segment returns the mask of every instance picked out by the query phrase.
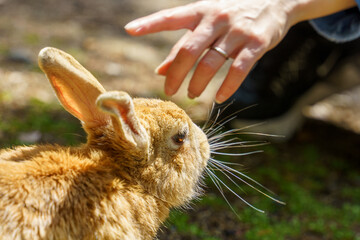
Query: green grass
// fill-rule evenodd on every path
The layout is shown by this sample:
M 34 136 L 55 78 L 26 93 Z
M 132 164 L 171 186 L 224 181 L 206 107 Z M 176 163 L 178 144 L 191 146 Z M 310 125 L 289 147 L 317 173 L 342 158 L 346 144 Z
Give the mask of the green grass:
M 351 165 L 346 160 L 328 156 L 313 145 L 298 146 L 295 152 L 299 155 L 290 159 L 279 159 L 284 156 L 280 154 L 273 155 L 268 160 L 269 166 L 260 166 L 253 175 L 265 179 L 270 180 L 274 186 L 278 186 L 281 195 L 284 199 L 287 205 L 281 208 L 280 212 L 283 218 L 273 217 L 280 213 L 272 214 L 271 207 L 262 202 L 266 200 L 261 198 L 259 204 L 264 204 L 263 208 L 270 210 L 269 215 L 261 215 L 252 213 L 250 209 L 245 209 L 240 215 L 243 221 L 251 225 L 250 230 L 246 234 L 246 239 L 277 239 L 298 238 L 306 233 L 310 233 L 328 239 L 359 239 L 360 235 L 354 231 L 359 222 L 360 214 L 359 190 L 352 187 L 343 188 L 332 192 L 335 196 L 331 199 L 332 196 L 327 194 L 326 184 L 331 181 L 331 175 L 337 175 L 343 177 L 334 179 L 340 181 L 348 181 L 347 176 L 338 173 L 352 171 Z M 354 171 L 359 172 L 355 167 Z M 339 186 L 345 183 L 338 183 Z
M 23 36 L 24 40 L 24 41 L 26 44 L 31 46 L 31 45 L 35 46 L 39 44 L 40 40 L 40 37 L 35 33 L 28 33 Z
M 247 187 L 243 187 L 244 193 L 240 192 L 250 203 L 266 212 L 265 214 L 257 212 L 239 201 L 231 197 L 229 192 L 225 191 L 232 205 L 239 217 L 238 221 L 239 227 L 246 226 L 246 230 L 241 239 L 260 240 L 302 239 L 311 236 L 315 239 L 338 239 L 345 240 L 360 239 L 360 205 L 359 170 L 347 159 L 332 155 L 312 144 L 285 146 L 288 152 L 284 152 L 284 146 L 272 145 L 264 147 L 263 160 L 259 165 L 253 167 L 250 176 L 254 177 L 270 189 L 275 190 L 286 204 L 282 206 L 273 202 L 267 198 Z M 176 213 L 176 217 L 172 217 L 171 224 L 179 230 L 179 234 L 198 236 L 191 239 L 205 239 L 210 236 L 221 238 L 216 231 L 206 232 L 206 237 L 197 223 L 189 220 L 186 213 Z M 220 194 L 211 194 L 204 197 L 197 205 L 208 208 L 216 216 L 219 212 L 232 211 Z M 207 181 L 211 189 L 215 189 L 214 185 Z M 197 215 L 190 211 L 189 215 Z
M 210 234 L 205 231 L 197 224 L 190 221 L 190 216 L 185 212 L 175 210 L 170 213 L 169 219 L 167 221 L 168 225 L 170 225 L 175 228 L 180 234 L 188 235 L 193 237 L 197 237 L 198 239 L 209 240 L 221 240 L 218 238 L 210 236 Z
M 84 134 L 79 121 L 67 113 L 60 105 L 43 103 L 35 99 L 33 99 L 26 108 L 18 110 L 9 109 L 5 109 L 1 112 L 0 127 L 0 131 L 5 138 L 0 139 L 0 143 L 2 147 L 9 147 L 15 145 L 29 144 L 26 142 L 22 142 L 19 138 L 20 134 L 36 131 L 40 132 L 42 136 L 41 142 L 47 142 L 47 140 L 53 143 L 58 143 L 66 145 L 74 145 L 85 139 Z
M 335 199 L 330 199 L 332 196 L 325 193 L 327 181 L 330 181 L 332 175 L 342 176 L 333 180 L 343 181 L 339 186 L 348 181 L 345 173 L 353 171 L 359 173 L 357 169 L 352 167 L 345 159 L 340 159 L 322 152 L 315 145 L 306 145 L 296 147 L 296 152 L 297 156 L 288 158 L 278 151 L 270 148 L 276 148 L 274 145 L 265 150 L 265 155 L 269 151 L 267 165 L 258 166 L 252 175 L 260 179 L 266 179 L 266 182 L 277 187 L 280 194 L 287 205 L 280 208 L 272 204 L 266 198 L 256 198 L 256 205 L 270 213 L 266 214 L 259 214 L 248 208 L 243 209 L 240 213 L 240 222 L 251 225 L 245 235 L 246 239 L 279 239 L 300 238 L 305 234 L 312 234 L 327 239 L 360 239 L 360 232 L 355 232 L 355 228 L 360 222 L 360 205 L 359 196 L 360 192 L 359 188 L 350 187 L 346 187 L 333 192 Z M 345 172 L 341 175 L 339 172 Z

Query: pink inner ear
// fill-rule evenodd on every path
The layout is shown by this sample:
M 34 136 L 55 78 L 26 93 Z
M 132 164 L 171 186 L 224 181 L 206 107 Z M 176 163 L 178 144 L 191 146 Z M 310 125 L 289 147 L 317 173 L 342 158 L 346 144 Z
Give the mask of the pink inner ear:
M 122 119 L 124 120 L 125 124 L 127 124 L 131 129 L 134 133 L 138 134 L 137 130 L 134 128 L 133 124 L 129 118 L 128 113 L 129 115 L 129 110 L 128 108 L 124 109 L 126 108 L 119 108 L 119 111 Z
M 136 126 L 133 125 L 137 123 L 133 121 L 135 121 L 135 117 L 133 113 L 131 112 L 129 107 L 127 104 L 116 101 L 107 101 L 107 104 L 109 108 L 115 108 L 117 111 L 119 115 L 119 116 L 123 121 L 131 130 L 133 132 L 136 134 L 140 134 L 139 133 L 137 130 Z M 132 115 L 134 116 L 131 116 Z
M 81 120 L 83 120 L 84 117 L 81 112 L 78 111 L 77 108 L 73 107 L 77 105 L 76 102 L 72 101 L 71 102 L 72 98 L 66 97 L 64 94 L 64 92 L 61 87 L 61 84 L 58 84 L 57 78 L 53 77 L 52 76 L 52 81 L 51 81 L 59 99 L 66 109 L 76 117 Z
M 81 121 L 85 125 L 89 127 L 93 127 L 97 126 L 104 125 L 109 117 L 109 116 L 99 111 L 96 106 L 95 101 L 96 97 L 101 93 L 100 90 L 96 89 L 82 88 L 77 82 L 73 82 L 70 84 L 63 84 L 62 79 L 55 74 L 48 76 L 48 77 L 52 86 L 55 91 L 58 98 L 61 103 L 66 110 Z

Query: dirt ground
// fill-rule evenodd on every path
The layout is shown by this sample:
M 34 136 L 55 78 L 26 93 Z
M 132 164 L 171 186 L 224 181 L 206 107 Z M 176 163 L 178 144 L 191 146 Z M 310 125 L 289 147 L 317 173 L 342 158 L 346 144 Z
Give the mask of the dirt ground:
M 183 31 L 156 34 L 136 38 L 128 36 L 123 29 L 124 25 L 133 19 L 164 8 L 180 5 L 191 1 L 187 0 L 166 1 L 162 0 L 106 0 L 100 1 L 92 0 L 64 1 L 46 0 L 0 0 L 0 113 L 11 112 L 16 116 L 21 116 L 21 111 L 27 108 L 31 99 L 35 97 L 45 103 L 57 102 L 49 84 L 37 66 L 37 55 L 42 47 L 51 46 L 59 48 L 71 54 L 99 79 L 106 89 L 127 91 L 134 96 L 167 98 L 163 92 L 164 79 L 154 73 L 154 69 L 164 58 Z M 325 188 L 317 189 L 315 195 L 333 206 L 339 206 L 343 198 L 338 199 L 336 194 L 339 189 L 351 186 L 357 191 L 360 187 L 359 177 L 348 178 L 347 173 L 359 175 L 360 145 L 359 135 L 315 120 L 307 120 L 296 136 L 291 141 L 277 145 L 265 155 L 251 157 L 243 163 L 251 170 L 261 166 L 272 167 L 280 167 L 287 164 L 289 159 L 300 166 L 302 162 L 299 151 L 303 151 L 302 146 L 313 146 L 322 154 L 321 163 L 325 166 L 328 160 L 335 156 L 345 160 L 348 167 L 339 172 L 335 172 L 323 179 L 315 177 L 314 181 L 321 182 Z M 159 239 L 245 239 L 245 233 L 249 231 L 253 225 L 259 225 L 263 223 L 241 223 L 229 208 L 194 203 L 193 210 L 184 211 L 188 217 L 186 223 L 196 223 L 202 230 L 218 238 L 199 237 L 201 234 L 190 231 L 179 233 L 179 225 L 169 224 L 159 233 Z M 201 121 L 206 119 L 216 88 L 221 82 L 224 72 L 221 71 L 206 92 L 197 100 L 186 100 L 186 87 L 181 89 L 179 93 L 171 99 L 184 107 L 195 120 Z M 282 238 L 285 239 L 343 239 L 319 233 L 315 231 L 306 229 L 297 236 Z M 287 181 L 298 181 L 306 185 L 305 176 L 284 174 Z M 289 220 L 294 217 L 276 211 L 271 214 L 273 222 L 282 218 Z M 360 239 L 360 225 L 352 226 L 354 234 Z M 358 109 L 345 114 L 354 119 L 358 118 Z M 276 151 L 280 160 L 274 165 L 274 157 L 271 151 Z M 232 204 L 244 209 L 237 199 L 230 199 Z M 276 185 L 270 188 L 282 194 L 281 187 Z M 208 189 L 208 196 L 217 195 L 216 190 Z M 316 119 L 322 119 L 311 114 L 311 109 L 308 109 L 309 117 Z M 359 124 L 350 129 L 359 128 Z M 262 239 L 249 237 L 247 239 Z M 7 139 L 0 134 L 0 138 Z M 331 91 L 337 87 L 333 86 Z
M 0 88 L 5 92 L 9 92 L 5 99 L 14 106 L 22 106 L 27 103 L 30 98 L 34 96 L 44 101 L 54 101 L 54 97 L 47 82 L 41 73 L 34 72 L 33 68 L 37 68 L 37 55 L 40 49 L 46 46 L 56 47 L 70 53 L 99 79 L 106 89 L 121 90 L 128 91 L 132 96 L 159 97 L 164 98 L 163 89 L 164 79 L 153 72 L 156 66 L 161 63 L 172 46 L 183 32 L 155 34 L 144 37 L 134 38 L 127 35 L 123 28 L 126 23 L 136 18 L 166 7 L 170 7 L 188 2 L 183 0 L 175 1 L 149 1 L 141 0 L 137 1 L 125 0 L 118 1 L 112 0 L 100 1 L 53 1 L 37 0 L 30 3 L 25 0 L 0 0 L 0 64 L 0 75 L 1 79 Z M 171 100 L 186 106 L 195 107 L 190 112 L 194 112 L 195 118 L 205 118 L 214 93 L 214 89 L 212 85 L 203 96 L 196 101 L 184 101 L 184 89 Z M 217 85 L 215 80 L 213 85 Z

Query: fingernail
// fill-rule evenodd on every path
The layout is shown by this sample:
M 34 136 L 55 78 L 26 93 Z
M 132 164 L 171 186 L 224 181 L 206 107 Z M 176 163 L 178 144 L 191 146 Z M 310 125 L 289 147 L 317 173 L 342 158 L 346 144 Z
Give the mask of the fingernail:
M 165 93 L 167 96 L 171 96 L 174 95 L 175 92 L 174 89 L 167 87 L 165 87 Z
M 156 66 L 155 73 L 159 75 L 163 75 L 161 71 L 160 71 L 163 65 L 163 63 L 161 63 L 157 68 Z
M 137 20 L 133 21 L 129 23 L 124 26 L 125 30 L 130 32 L 133 33 L 137 33 L 143 29 L 142 22 L 140 21 L 135 21 Z
M 164 75 L 165 77 L 168 67 L 169 69 L 169 67 L 171 63 L 171 61 L 167 59 L 166 59 L 155 69 L 155 73 L 159 75 Z
M 190 92 L 188 92 L 188 96 L 191 100 L 192 99 L 196 98 L 196 95 L 195 95 Z
M 130 22 L 123 27 L 128 30 L 131 29 L 135 29 L 139 27 L 139 23 L 135 20 L 135 21 Z
M 224 95 L 220 94 L 217 96 L 216 97 L 215 101 L 218 105 L 219 104 L 223 103 L 226 99 Z

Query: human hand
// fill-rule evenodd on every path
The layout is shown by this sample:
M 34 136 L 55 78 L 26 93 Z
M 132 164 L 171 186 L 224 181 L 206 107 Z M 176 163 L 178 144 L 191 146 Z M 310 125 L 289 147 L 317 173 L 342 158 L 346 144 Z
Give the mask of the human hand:
M 187 33 L 176 43 L 167 57 L 156 70 L 158 74 L 166 75 L 165 88 L 165 93 L 170 96 L 176 93 L 186 76 L 192 68 L 198 62 L 188 88 L 188 96 L 192 98 L 200 96 L 212 78 L 225 62 L 226 58 L 211 47 L 219 47 L 230 57 L 234 59 L 223 82 L 216 95 L 216 102 L 223 102 L 235 92 L 258 59 L 282 40 L 290 27 L 300 21 L 323 15 L 328 12 L 322 11 L 330 4 L 322 3 L 323 0 L 297 0 L 293 1 L 283 0 L 203 0 L 186 5 L 161 11 L 133 21 L 124 27 L 128 33 L 136 36 L 168 30 L 189 29 Z M 333 0 L 329 2 L 343 1 L 347 0 Z

